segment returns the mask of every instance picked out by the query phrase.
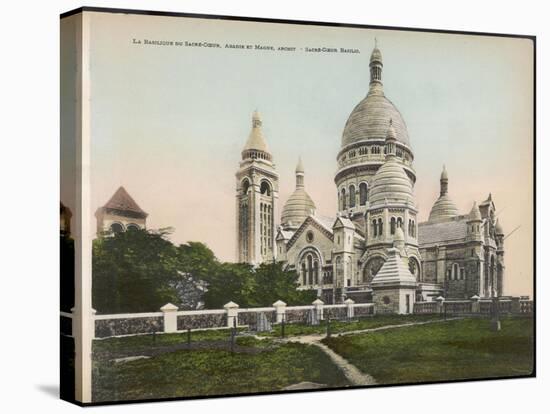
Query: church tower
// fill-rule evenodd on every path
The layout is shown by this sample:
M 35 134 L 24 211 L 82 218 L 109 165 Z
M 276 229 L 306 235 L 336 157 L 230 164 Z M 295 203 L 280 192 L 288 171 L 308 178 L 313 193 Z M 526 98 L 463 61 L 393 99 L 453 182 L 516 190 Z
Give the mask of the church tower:
M 254 265 L 275 259 L 275 219 L 278 215 L 277 207 L 278 195 L 278 177 L 273 160 L 262 131 L 262 123 L 259 112 L 255 111 L 252 118 L 252 128 L 246 144 L 241 153 L 241 160 L 236 176 L 236 203 L 237 245 L 237 261 L 249 263 Z

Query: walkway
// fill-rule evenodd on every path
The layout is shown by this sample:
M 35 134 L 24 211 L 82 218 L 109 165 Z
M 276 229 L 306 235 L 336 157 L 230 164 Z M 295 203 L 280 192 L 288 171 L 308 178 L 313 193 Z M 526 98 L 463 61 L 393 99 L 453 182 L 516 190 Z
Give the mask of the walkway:
M 320 341 L 327 336 L 318 334 L 295 336 L 278 340 L 282 342 L 295 342 L 317 346 L 325 353 L 342 372 L 352 385 L 373 385 L 377 383 L 371 375 L 362 373 L 360 370 L 344 358 L 322 343 Z M 391 329 L 434 323 L 438 323 L 463 318 L 449 318 L 445 320 L 434 320 L 419 322 L 414 322 L 396 325 L 390 325 L 374 328 L 336 333 L 331 336 L 336 337 L 341 336 L 374 332 Z

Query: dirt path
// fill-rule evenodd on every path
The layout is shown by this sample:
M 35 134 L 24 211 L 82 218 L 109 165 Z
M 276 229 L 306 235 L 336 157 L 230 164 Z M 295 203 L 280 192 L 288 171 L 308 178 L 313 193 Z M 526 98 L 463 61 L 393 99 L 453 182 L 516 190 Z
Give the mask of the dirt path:
M 313 334 L 311 335 L 306 335 L 289 337 L 284 339 L 280 339 L 281 342 L 296 342 L 304 344 L 308 344 L 316 346 L 324 352 L 343 373 L 352 385 L 373 385 L 377 383 L 371 375 L 363 373 L 356 367 L 344 358 L 322 343 L 320 341 L 327 336 L 319 334 Z M 335 337 L 366 333 L 398 328 L 435 323 L 439 323 L 462 318 L 449 318 L 445 320 L 434 320 L 419 322 L 414 322 L 396 325 L 388 325 L 380 327 L 336 333 L 331 336 Z

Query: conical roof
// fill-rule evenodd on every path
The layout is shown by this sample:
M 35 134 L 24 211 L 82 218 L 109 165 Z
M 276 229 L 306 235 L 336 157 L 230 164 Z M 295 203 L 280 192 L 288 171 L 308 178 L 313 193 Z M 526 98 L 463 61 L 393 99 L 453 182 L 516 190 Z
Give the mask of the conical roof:
M 476 202 L 474 201 L 472 208 L 468 216 L 468 219 L 471 221 L 481 221 L 482 219 L 481 214 L 478 207 Z
M 108 209 L 117 210 L 123 212 L 130 212 L 142 217 L 146 217 L 147 213 L 140 208 L 139 206 L 129 194 L 122 185 L 117 190 L 114 194 L 104 206 L 104 208 Z
M 252 150 L 256 150 L 264 152 L 269 153 L 269 149 L 266 141 L 263 135 L 262 128 L 262 124 L 261 117 L 258 111 L 254 111 L 252 118 L 252 128 L 247 141 L 242 151 Z

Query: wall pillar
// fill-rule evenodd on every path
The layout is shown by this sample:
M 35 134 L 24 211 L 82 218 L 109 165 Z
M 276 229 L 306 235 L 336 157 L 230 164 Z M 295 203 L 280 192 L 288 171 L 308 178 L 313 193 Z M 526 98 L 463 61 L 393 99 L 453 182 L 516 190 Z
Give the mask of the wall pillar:
M 521 312 L 520 297 L 512 297 L 511 312 L 513 314 L 520 314 Z
M 479 304 L 480 297 L 477 295 L 475 295 L 470 298 L 471 302 L 471 313 L 475 314 L 479 314 L 480 312 L 480 302 Z
M 313 303 L 316 314 L 319 321 L 323 319 L 323 311 L 324 303 L 322 300 L 318 299 L 316 299 Z
M 275 308 L 276 318 L 276 323 L 281 323 L 284 319 L 285 321 L 286 311 L 286 303 L 280 300 L 279 300 L 272 304 Z
M 238 319 L 238 311 L 239 305 L 231 301 L 224 305 L 224 309 L 226 310 L 227 316 L 227 325 L 228 327 L 232 327 L 237 326 L 238 322 L 237 317 Z
M 350 319 L 354 317 L 354 306 L 355 302 L 350 298 L 349 298 L 344 301 L 347 307 L 347 317 Z
M 438 304 L 438 313 L 443 314 L 444 312 L 444 306 L 445 298 L 441 296 L 440 296 L 436 298 L 436 300 Z
M 176 312 L 178 311 L 178 307 L 170 303 L 168 303 L 159 309 L 163 312 L 163 317 L 164 333 L 170 333 L 177 332 L 177 316 Z

